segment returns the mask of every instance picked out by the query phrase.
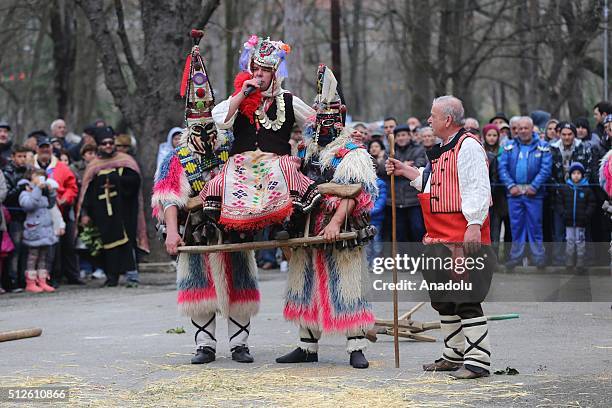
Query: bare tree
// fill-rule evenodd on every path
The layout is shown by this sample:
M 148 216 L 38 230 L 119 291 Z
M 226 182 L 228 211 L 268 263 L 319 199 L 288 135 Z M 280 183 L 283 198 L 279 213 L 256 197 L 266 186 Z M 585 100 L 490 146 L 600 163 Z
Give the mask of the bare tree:
M 283 38 L 285 42 L 291 46 L 291 54 L 288 58 L 289 76 L 286 81 L 286 87 L 300 97 L 303 95 L 304 84 L 305 80 L 304 75 L 304 43 L 303 39 L 304 33 L 303 15 L 304 11 L 302 0 L 284 0 L 284 14 L 283 22 L 284 34 Z
M 193 27 L 203 28 L 219 4 L 219 0 L 209 0 L 204 2 L 193 0 L 171 0 L 160 2 L 140 0 L 140 15 L 143 38 L 143 49 L 141 61 L 137 61 L 126 27 L 122 0 L 114 0 L 114 11 L 116 19 L 116 30 L 118 39 L 114 36 L 110 25 L 111 17 L 105 10 L 103 0 L 75 0 L 84 12 L 89 22 L 93 38 L 99 49 L 106 84 L 127 125 L 133 130 L 139 141 L 139 151 L 145 183 L 145 192 L 150 191 L 155 165 L 155 157 L 158 145 L 169 128 L 182 123 L 182 103 L 178 97 L 179 77 L 190 43 L 188 32 Z M 121 57 L 123 53 L 128 65 L 122 64 Z

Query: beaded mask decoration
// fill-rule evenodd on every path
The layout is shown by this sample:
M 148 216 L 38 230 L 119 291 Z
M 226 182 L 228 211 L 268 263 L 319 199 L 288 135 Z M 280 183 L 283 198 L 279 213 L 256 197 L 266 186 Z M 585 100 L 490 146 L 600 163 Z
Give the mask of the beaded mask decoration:
M 337 89 L 337 81 L 332 71 L 325 64 L 320 64 L 317 73 L 317 93 L 315 100 L 314 107 L 316 111 L 315 134 L 314 139 L 319 146 L 326 146 L 338 137 L 344 127 L 344 115 L 346 112 L 346 107 L 342 102 Z
M 185 98 L 185 120 L 189 133 L 188 139 L 191 148 L 198 153 L 207 157 L 213 157 L 213 148 L 217 135 L 217 131 L 212 116 L 212 110 L 214 106 L 214 96 L 213 92 L 202 56 L 201 57 L 199 46 L 200 41 L 204 34 L 203 31 L 193 29 L 191 33 L 193 44 L 190 54 L 187 57 L 181 83 L 180 95 Z

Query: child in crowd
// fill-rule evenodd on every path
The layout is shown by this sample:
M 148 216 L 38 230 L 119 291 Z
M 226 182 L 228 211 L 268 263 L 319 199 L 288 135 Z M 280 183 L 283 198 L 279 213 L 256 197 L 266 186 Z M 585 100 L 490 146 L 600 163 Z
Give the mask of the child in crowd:
M 53 179 L 47 179 L 45 171 L 41 169 L 34 169 L 28 172 L 28 179 L 21 180 L 20 184 L 25 184 L 25 190 L 19 195 L 19 204 L 26 214 L 26 218 L 24 224 L 23 243 L 28 249 L 26 272 L 26 291 L 36 293 L 43 292 L 52 292 L 56 290 L 46 282 L 49 276 L 49 251 L 51 246 L 59 241 L 55 231 L 51 210 L 55 205 L 55 190 L 59 187 Z
M 586 250 L 585 239 L 585 228 L 589 220 L 595 209 L 595 202 L 592 190 L 588 185 L 588 181 L 584 177 L 585 169 L 581 163 L 575 162 L 570 165 L 569 173 L 569 177 L 561 191 L 560 197 L 564 211 L 564 217 L 566 228 L 566 265 L 569 270 L 576 266 L 577 271 L 581 272 L 585 271 L 584 259 Z M 574 264 L 574 254 L 577 256 Z

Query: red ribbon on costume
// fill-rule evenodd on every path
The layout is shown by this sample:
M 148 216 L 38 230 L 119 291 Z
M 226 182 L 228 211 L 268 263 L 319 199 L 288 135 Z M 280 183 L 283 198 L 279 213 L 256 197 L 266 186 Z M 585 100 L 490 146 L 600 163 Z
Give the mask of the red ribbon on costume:
M 180 88 L 180 97 L 184 97 L 186 93 L 187 83 L 189 79 L 189 77 L 191 66 L 191 61 L 192 57 L 191 53 L 187 56 L 183 72 Z

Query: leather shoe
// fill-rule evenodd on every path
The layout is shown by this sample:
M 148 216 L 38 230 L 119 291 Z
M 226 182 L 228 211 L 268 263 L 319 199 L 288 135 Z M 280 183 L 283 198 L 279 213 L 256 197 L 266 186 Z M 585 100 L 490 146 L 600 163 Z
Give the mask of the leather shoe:
M 361 350 L 359 350 L 351 352 L 350 357 L 350 364 L 353 368 L 364 369 L 368 368 L 369 367 L 369 363 L 368 361 Z
M 432 363 L 422 365 L 424 371 L 456 371 L 463 365 L 459 363 L 454 363 L 441 358 Z
M 254 362 L 254 360 L 252 356 L 251 356 L 249 352 L 249 348 L 246 346 L 236 346 L 231 350 L 232 352 L 232 360 L 242 363 L 250 363 Z
M 191 358 L 191 364 L 204 364 L 209 363 L 215 361 L 215 350 L 207 345 L 203 347 L 199 347 L 196 351 L 195 356 Z
M 314 352 L 314 353 L 307 352 L 298 347 L 291 352 L 276 359 L 276 363 L 297 363 L 318 362 L 318 353 Z
M 469 369 L 463 366 L 454 372 L 449 375 L 456 379 L 475 379 L 483 377 L 489 377 L 489 372 L 483 369 L 481 372 L 476 372 Z

